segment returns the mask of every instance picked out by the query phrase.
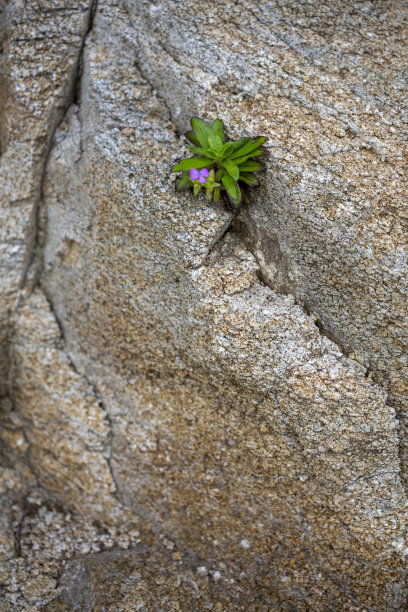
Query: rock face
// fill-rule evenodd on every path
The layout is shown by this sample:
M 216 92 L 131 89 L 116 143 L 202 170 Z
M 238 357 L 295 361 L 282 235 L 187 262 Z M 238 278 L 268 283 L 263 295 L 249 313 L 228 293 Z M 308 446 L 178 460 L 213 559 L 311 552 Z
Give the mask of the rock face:
M 261 268 L 262 278 L 276 290 L 294 294 L 318 319 L 323 330 L 370 371 L 389 393 L 389 400 L 401 414 L 401 456 L 404 480 L 408 477 L 406 418 L 408 403 L 407 371 L 408 311 L 406 307 L 408 297 L 406 183 L 407 144 L 406 109 L 406 79 L 400 67 L 407 62 L 407 7 L 398 1 L 385 10 L 371 1 L 362 7 L 311 2 L 304 5 L 296 0 L 287 2 L 283 9 L 278 2 L 259 3 L 241 18 L 241 3 L 225 3 L 221 15 L 216 4 L 201 3 L 181 8 L 180 2 L 166 2 L 160 9 L 152 2 L 143 3 L 142 15 L 138 22 L 141 63 L 144 73 L 165 99 L 179 130 L 185 131 L 190 114 L 220 116 L 238 137 L 243 132 L 268 135 L 271 156 L 263 187 L 254 205 L 244 214 L 249 241 Z
M 45 162 L 50 146 L 51 138 L 67 107 L 74 97 L 79 66 L 80 52 L 90 19 L 91 11 L 89 0 L 61 2 L 57 0 L 45 3 L 38 0 L 27 3 L 18 1 L 6 2 L 2 0 L 0 6 L 0 213 L 2 221 L 0 227 L 0 398 L 6 395 L 9 354 L 10 318 L 15 307 L 18 292 L 33 258 L 33 253 L 37 240 L 38 209 L 44 176 Z
M 237 3 L 99 1 L 97 6 L 54 7 L 45 13 L 58 36 L 74 36 L 68 56 L 56 45 L 53 74 L 28 74 L 40 89 L 26 112 L 31 146 L 37 157 L 18 171 L 7 159 L 18 147 L 17 128 L 2 128 L 4 171 L 9 185 L 33 182 L 19 215 L 7 198 L 1 264 L 9 271 L 2 310 L 4 341 L 9 347 L 3 366 L 5 504 L 2 518 L 4 610 L 41 604 L 46 610 L 139 609 L 302 610 L 405 610 L 407 605 L 407 527 L 405 403 L 406 399 L 406 262 L 403 239 L 404 85 L 402 78 L 408 7 L 395 2 L 386 12 L 378 7 L 313 3 L 259 3 L 250 8 Z M 174 190 L 168 169 L 185 150 L 180 135 L 192 115 L 223 119 L 231 136 L 266 134 L 271 154 L 261 187 L 239 217 Z M 24 574 L 33 563 L 29 532 L 41 551 L 48 520 L 56 552 L 53 564 L 39 556 L 37 576 L 26 586 Z M 4 49 L 12 49 L 13 31 L 23 19 L 19 2 L 8 3 Z M 9 84 L 0 125 L 10 127 L 23 110 L 16 105 Z M 6 51 L 2 70 L 16 91 L 25 91 L 23 77 L 12 71 L 12 52 Z M 67 550 L 60 543 L 63 530 L 79 539 Z M 33 7 L 29 22 L 40 31 L 42 11 Z M 60 577 L 66 558 L 85 554 L 84 559 L 73 559 Z M 115 550 L 107 554 L 104 535 Z M 19 587 L 11 580 L 18 566 Z M 93 545 L 84 551 L 86 533 Z M 60 33 L 62 17 L 70 27 Z

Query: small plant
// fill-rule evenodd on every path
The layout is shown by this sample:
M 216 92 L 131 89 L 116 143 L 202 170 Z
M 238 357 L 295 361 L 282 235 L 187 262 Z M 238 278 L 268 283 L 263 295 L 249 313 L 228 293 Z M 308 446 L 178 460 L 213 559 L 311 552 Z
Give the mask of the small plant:
M 267 152 L 262 146 L 267 138 L 261 137 L 254 139 L 246 137 L 234 142 L 225 142 L 223 122 L 218 118 L 210 125 L 197 118 L 192 118 L 191 122 L 193 131 L 186 132 L 186 136 L 193 145 L 187 146 L 196 156 L 181 161 L 173 168 L 171 172 L 182 172 L 182 176 L 176 182 L 176 191 L 181 191 L 192 187 L 195 195 L 199 193 L 201 189 L 206 189 L 207 199 L 217 202 L 222 198 L 228 202 L 233 210 L 238 210 L 241 206 L 243 201 L 248 202 L 245 191 L 246 185 L 255 186 L 259 183 L 254 173 L 264 168 L 262 164 L 253 158 L 258 158 Z

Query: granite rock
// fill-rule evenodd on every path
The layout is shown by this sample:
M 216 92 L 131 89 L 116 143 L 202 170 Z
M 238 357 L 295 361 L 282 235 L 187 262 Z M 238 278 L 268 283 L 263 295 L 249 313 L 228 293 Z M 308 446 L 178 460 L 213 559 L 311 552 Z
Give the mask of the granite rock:
M 18 298 L 18 294 L 34 256 L 38 234 L 38 208 L 41 197 L 45 166 L 53 133 L 75 95 L 78 80 L 80 53 L 91 15 L 91 8 L 89 0 L 63 2 L 58 0 L 44 2 L 36 0 L 28 3 L 17 1 L 0 1 L 0 216 L 2 221 L 0 227 L 0 399 L 7 393 L 9 357 L 9 340 L 13 325 L 13 314 Z
M 362 5 L 313 2 L 304 5 L 295 0 L 288 2 L 257 3 L 248 11 L 241 2 L 216 3 L 171 1 L 159 6 L 154 2 L 127 2 L 129 14 L 135 15 L 135 5 L 139 6 L 138 18 L 133 21 L 139 34 L 139 61 L 142 72 L 165 99 L 178 129 L 185 132 L 191 115 L 223 119 L 232 136 L 266 134 L 270 155 L 263 184 L 242 219 L 247 229 L 247 239 L 259 263 L 263 280 L 278 291 L 293 294 L 318 320 L 320 326 L 346 353 L 367 367 L 388 392 L 389 400 L 401 416 L 400 442 L 403 479 L 408 473 L 407 411 L 408 407 L 407 360 L 408 321 L 406 304 L 408 295 L 406 187 L 407 139 L 406 116 L 406 80 L 401 67 L 407 61 L 407 5 L 401 1 L 385 7 L 371 1 Z
M 40 491 L 50 508 L 73 511 L 82 542 L 95 524 L 122 533 L 127 522 L 144 524 L 144 541 L 129 540 L 130 551 L 101 552 L 101 545 L 84 552 L 75 543 L 37 583 L 38 600 L 49 610 L 88 609 L 174 609 L 405 610 L 407 599 L 404 385 L 404 265 L 402 233 L 403 103 L 402 75 L 406 6 L 398 2 L 385 11 L 370 3 L 364 6 L 311 3 L 257 3 L 244 11 L 240 2 L 100 2 L 83 48 L 80 86 L 50 144 L 36 224 L 38 251 L 22 291 L 11 338 L 11 392 L 2 437 L 26 487 Z M 181 133 L 192 115 L 223 119 L 231 136 L 267 134 L 271 153 L 260 189 L 255 191 L 250 206 L 237 217 L 188 194 L 176 194 L 169 169 L 186 150 Z M 68 563 L 57 588 L 45 576 L 58 577 L 67 558 L 82 555 Z

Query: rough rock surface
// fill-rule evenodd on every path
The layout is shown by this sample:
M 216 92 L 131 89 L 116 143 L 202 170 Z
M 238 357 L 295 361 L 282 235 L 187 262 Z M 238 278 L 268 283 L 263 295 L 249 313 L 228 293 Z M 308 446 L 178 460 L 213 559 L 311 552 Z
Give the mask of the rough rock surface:
M 18 293 L 32 259 L 37 237 L 37 217 L 46 160 L 52 136 L 67 106 L 74 97 L 79 66 L 79 56 L 91 15 L 90 1 L 56 0 L 45 2 L 35 0 L 28 3 L 16 1 L 0 3 L 0 237 L 0 399 L 6 395 L 7 382 L 10 324 Z
M 249 234 L 248 239 L 259 262 L 264 280 L 278 290 L 295 295 L 318 319 L 322 329 L 350 354 L 367 367 L 389 392 L 389 401 L 400 411 L 403 478 L 408 478 L 408 440 L 406 413 L 408 409 L 408 341 L 407 189 L 406 185 L 407 143 L 407 95 L 405 67 L 408 57 L 408 11 L 404 1 L 385 5 L 375 2 L 322 3 L 318 0 L 304 4 L 296 0 L 285 2 L 258 2 L 245 11 L 241 2 L 214 3 L 198 2 L 142 2 L 141 17 L 132 21 L 138 31 L 141 69 L 165 99 L 178 128 L 185 132 L 190 115 L 222 117 L 233 136 L 266 134 L 271 155 L 263 186 L 244 218 Z M 127 2 L 129 13 L 133 15 L 135 3 Z
M 1 436 L 4 446 L 4 507 L 0 520 L 3 609 L 86 610 L 202 610 L 406 610 L 407 600 L 407 497 L 402 483 L 405 467 L 405 326 L 403 212 L 404 106 L 403 76 L 407 7 L 396 1 L 386 12 L 370 2 L 364 5 L 256 3 L 249 8 L 238 2 L 99 2 L 97 7 L 45 12 L 57 33 L 64 15 L 77 27 L 71 55 L 52 54 L 61 83 L 71 83 L 63 94 L 48 76 L 29 75 L 53 90 L 52 104 L 46 89 L 37 91 L 36 104 L 50 110 L 28 124 L 41 131 L 44 145 L 35 163 L 18 172 L 7 160 L 7 150 L 17 150 L 18 137 L 2 153 L 9 183 L 38 180 L 18 217 L 7 204 L 1 264 L 12 271 L 2 312 L 8 320 L 26 264 L 32 260 L 14 317 L 12 334 L 3 326 L 12 354 L 3 361 L 11 382 Z M 231 136 L 267 134 L 271 155 L 261 189 L 254 193 L 252 206 L 235 220 L 228 212 L 174 191 L 168 170 L 184 149 L 178 133 L 193 114 L 224 120 Z M 5 38 L 12 41 L 13 24 L 21 20 L 19 2 L 10 2 Z M 0 120 L 23 114 L 5 88 L 8 104 Z M 74 97 L 72 83 L 80 65 L 80 84 Z M 42 21 L 33 7 L 31 22 L 39 29 Z M 67 110 L 51 141 L 63 105 Z M 10 256 L 9 244 L 16 245 L 16 263 Z

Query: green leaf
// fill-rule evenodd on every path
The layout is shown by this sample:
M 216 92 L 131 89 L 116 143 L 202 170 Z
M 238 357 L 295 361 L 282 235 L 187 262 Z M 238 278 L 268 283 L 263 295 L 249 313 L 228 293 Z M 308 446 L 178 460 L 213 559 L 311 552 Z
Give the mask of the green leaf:
M 220 138 L 221 142 L 221 144 L 223 143 L 225 138 L 224 135 L 223 127 L 223 123 L 220 119 L 216 119 L 213 123 L 211 127 L 212 127 L 212 131 L 214 135 L 216 135 Z
M 189 174 L 188 172 L 184 172 L 181 177 L 176 182 L 176 189 L 177 191 L 181 191 L 188 188 L 192 183 L 190 179 Z
M 248 172 L 242 172 L 240 175 L 240 180 L 241 180 L 247 184 L 253 186 L 259 185 L 259 181 L 257 179 L 252 173 Z
M 221 168 L 219 168 L 216 173 L 215 178 L 215 179 L 217 182 L 221 180 L 222 175 L 224 174 L 224 170 Z
M 231 156 L 232 159 L 246 155 L 257 149 L 266 141 L 266 137 L 261 137 L 256 140 L 248 142 L 239 147 L 235 149 Z
M 238 204 L 241 199 L 241 193 L 237 184 L 228 174 L 224 174 L 221 179 L 224 186 L 230 199 L 234 204 Z
M 216 155 L 219 155 L 223 145 L 222 142 L 221 138 L 216 134 L 215 135 L 210 133 L 208 136 L 208 140 L 211 148 L 215 151 Z
M 219 188 L 215 188 L 213 194 L 213 200 L 214 202 L 218 202 L 220 198 L 220 188 L 218 187 Z
M 221 165 L 225 168 L 234 181 L 238 181 L 240 172 L 238 168 L 238 167 L 234 161 L 228 159 L 228 160 L 223 161 Z
M 203 147 L 207 147 L 209 143 L 208 140 L 208 136 L 211 131 L 205 123 L 200 119 L 194 117 L 191 119 L 191 123 L 196 135 L 197 139 L 199 140 L 199 144 Z
M 200 143 L 197 137 L 193 131 L 190 131 L 185 134 L 185 135 L 194 145 L 199 146 L 200 144 Z
M 247 137 L 245 137 L 235 142 L 231 142 L 225 143 L 231 145 L 232 149 L 235 150 L 236 150 L 250 141 L 251 139 Z
M 231 143 L 227 143 L 223 145 L 219 153 L 219 156 L 228 158 L 230 154 L 233 150 Z
M 204 154 L 206 156 L 211 158 L 212 159 L 216 159 L 214 158 L 218 155 L 217 154 L 213 149 L 209 148 L 205 148 L 204 150 L 203 148 Z
M 187 148 L 191 151 L 199 155 L 206 155 L 205 151 L 208 151 L 208 149 L 204 149 L 200 147 L 198 147 L 187 145 Z
M 234 160 L 233 160 L 237 165 L 241 164 L 247 160 L 253 158 L 253 157 L 257 157 L 261 155 L 263 155 L 263 151 L 260 149 L 255 150 L 257 151 L 252 152 L 249 154 L 238 158 L 234 158 Z
M 231 201 L 232 204 L 234 209 L 237 210 L 241 207 L 240 205 L 242 201 L 242 196 L 240 187 L 238 185 L 237 189 L 238 195 L 238 199 L 235 201 Z
M 178 163 L 172 170 L 172 172 L 176 172 L 186 170 L 190 170 L 194 168 L 199 169 L 206 168 L 210 169 L 213 165 L 213 161 L 205 157 L 193 157 L 191 158 L 185 159 Z
M 194 184 L 193 189 L 194 191 L 194 195 L 197 195 L 201 188 L 201 185 L 199 183 L 195 183 L 197 184 Z
M 259 162 L 249 160 L 239 165 L 239 168 L 240 172 L 254 172 L 260 170 L 263 166 Z

